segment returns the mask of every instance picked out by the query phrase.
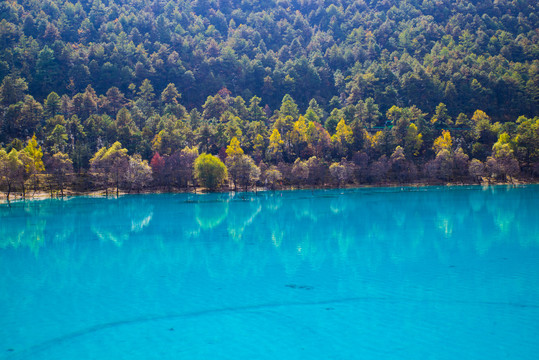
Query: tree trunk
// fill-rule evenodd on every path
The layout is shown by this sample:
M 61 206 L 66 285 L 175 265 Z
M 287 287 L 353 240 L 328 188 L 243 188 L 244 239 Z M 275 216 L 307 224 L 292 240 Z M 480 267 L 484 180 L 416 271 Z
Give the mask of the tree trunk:
M 36 192 L 37 192 L 37 176 L 38 175 L 34 174 L 34 182 L 33 180 L 34 189 L 33 189 L 34 191 L 32 195 L 32 197 L 34 197 Z
M 118 198 L 119 194 L 119 169 L 117 169 L 116 178 L 116 195 Z

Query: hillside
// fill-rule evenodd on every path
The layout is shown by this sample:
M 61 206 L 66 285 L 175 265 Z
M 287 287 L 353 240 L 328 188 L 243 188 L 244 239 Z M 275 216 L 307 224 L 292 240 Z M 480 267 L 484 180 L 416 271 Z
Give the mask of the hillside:
M 66 154 L 77 173 L 87 172 L 97 151 L 119 141 L 131 156 L 141 155 L 140 162 L 159 156 L 170 157 L 188 147 L 226 157 L 226 150 L 235 136 L 248 156 L 262 169 L 279 165 L 286 181 L 324 182 L 328 180 L 292 180 L 285 165 L 306 162 L 314 156 L 327 171 L 333 162 L 350 169 L 343 182 L 377 182 L 389 179 L 404 181 L 427 177 L 445 181 L 485 176 L 505 179 L 520 173 L 529 176 L 539 173 L 539 18 L 536 0 L 506 1 L 502 0 L 378 1 L 256 1 L 252 0 L 148 1 L 14 1 L 0 3 L 0 143 L 7 153 L 25 148 L 34 133 L 46 160 L 58 153 Z M 469 170 L 472 158 L 481 162 L 482 170 L 472 177 Z M 311 166 L 311 176 L 319 171 Z

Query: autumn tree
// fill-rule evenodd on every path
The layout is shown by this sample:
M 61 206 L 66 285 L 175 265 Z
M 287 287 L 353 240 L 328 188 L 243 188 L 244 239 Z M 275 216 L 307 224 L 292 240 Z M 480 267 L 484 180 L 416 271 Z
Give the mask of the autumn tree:
M 129 192 L 133 190 L 139 191 L 147 185 L 152 181 L 152 169 L 146 160 L 141 159 L 140 155 L 136 154 L 134 156 L 130 156 L 128 160 L 128 164 L 123 179 L 125 185 Z
M 505 180 L 508 175 L 512 182 L 513 177 L 519 173 L 520 169 L 518 162 L 514 155 L 514 150 L 513 152 L 510 136 L 506 133 L 502 133 L 499 137 L 497 142 L 493 145 L 492 152 L 492 156 L 493 160 L 497 162 L 497 168 L 500 174 Z
M 269 145 L 267 149 L 266 156 L 268 160 L 275 163 L 282 159 L 284 146 L 284 142 L 281 137 L 281 135 L 276 127 L 272 133 L 269 140 Z
M 451 153 L 452 144 L 453 144 L 451 135 L 449 131 L 447 130 L 442 130 L 442 135 L 435 139 L 433 146 L 433 149 L 437 155 L 441 150 L 446 150 Z
M 34 194 L 37 190 L 38 182 L 38 174 L 46 170 L 42 159 L 43 155 L 43 152 L 37 141 L 35 134 L 29 141 L 27 145 L 24 149 L 30 160 L 26 166 L 25 170 L 28 175 L 33 180 Z
M 150 162 L 150 166 L 152 170 L 153 176 L 154 179 L 156 184 L 161 185 L 165 182 L 165 167 L 166 161 L 157 151 L 153 156 Z
M 230 179 L 234 184 L 234 191 L 237 191 L 237 186 L 243 187 L 245 191 L 251 184 L 256 183 L 260 177 L 261 172 L 259 167 L 255 164 L 252 158 L 245 154 L 241 154 L 226 158 L 226 164 L 228 171 L 228 175 Z
M 477 159 L 474 159 L 470 162 L 468 170 L 471 177 L 472 176 L 476 182 L 480 183 L 481 182 L 481 178 L 484 174 L 484 165 L 481 161 Z
M 18 159 L 22 162 L 23 166 L 20 178 L 19 179 L 22 192 L 23 198 L 26 197 L 26 184 L 28 180 L 32 175 L 34 171 L 34 164 L 33 160 L 25 149 L 18 152 Z
M 391 155 L 389 161 L 391 166 L 391 170 L 394 178 L 396 178 L 400 183 L 404 180 L 406 176 L 407 170 L 409 168 L 409 164 L 407 160 L 405 155 L 404 150 L 401 146 L 397 146 L 394 151 Z
M 187 146 L 180 151 L 179 163 L 180 167 L 180 178 L 187 187 L 190 182 L 195 187 L 194 164 L 199 154 L 198 148 L 194 147 L 187 147 Z
M 463 150 L 461 146 L 453 153 L 453 167 L 454 175 L 456 179 L 464 180 L 468 178 L 469 172 L 469 157 Z
M 307 165 L 306 161 L 303 161 L 299 158 L 297 158 L 294 163 L 292 167 L 292 173 L 293 177 L 292 179 L 295 183 L 301 187 L 308 179 L 309 177 L 309 169 Z
M 16 184 L 22 182 L 24 177 L 24 163 L 20 160 L 19 153 L 14 147 L 8 154 L 4 149 L 0 149 L 0 180 L 4 180 L 3 181 L 7 187 L 7 191 L 6 195 L 8 200 L 10 195 Z
M 240 143 L 237 137 L 233 137 L 230 141 L 230 143 L 227 147 L 226 151 L 227 157 L 233 157 L 243 155 L 244 153 L 243 149 L 240 147 Z
M 423 138 L 422 134 L 418 132 L 418 128 L 414 123 L 410 123 L 406 130 L 406 134 L 404 135 L 403 144 L 404 151 L 407 158 L 412 158 L 412 156 L 418 156 L 423 143 Z
M 117 87 L 113 86 L 107 90 L 106 95 L 106 100 L 104 106 L 107 111 L 111 116 L 117 113 L 127 102 L 125 96 Z
M 270 189 L 275 190 L 277 186 L 281 183 L 282 179 L 282 175 L 278 168 L 274 166 L 270 166 L 264 173 L 264 181 L 265 185 L 269 187 Z
M 352 176 L 351 170 L 347 164 L 342 162 L 340 163 L 335 162 L 330 165 L 329 170 L 330 173 L 334 181 L 337 185 L 341 186 L 345 184 L 351 179 L 351 174 Z
M 307 125 L 303 116 L 299 116 L 299 118 L 295 123 L 294 121 L 293 127 L 289 134 L 290 142 L 292 148 L 293 156 L 297 157 L 301 157 L 302 153 L 302 150 L 306 148 L 307 144 Z
M 353 134 L 351 128 L 346 124 L 344 119 L 341 119 L 337 125 L 335 133 L 331 138 L 332 143 L 338 156 L 346 156 L 348 152 L 349 147 L 353 141 Z
M 307 167 L 308 171 L 308 180 L 309 184 L 314 185 L 323 185 L 326 181 L 328 174 L 329 170 L 328 165 L 324 160 L 316 156 L 312 156 L 304 163 Z
M 388 160 L 386 155 L 382 155 L 378 160 L 372 162 L 369 168 L 369 177 L 372 182 L 382 182 L 386 180 L 390 169 L 390 164 Z
M 114 185 L 116 188 L 116 194 L 118 195 L 121 182 L 124 180 L 126 172 L 129 165 L 129 157 L 127 153 L 127 149 L 122 148 L 122 144 L 120 142 L 116 142 L 108 148 L 104 147 L 99 150 L 90 161 L 90 170 L 96 182 L 104 185 L 108 195 L 108 189 L 109 185 Z
M 199 155 L 198 148 L 194 147 L 187 147 L 187 146 L 182 149 L 176 151 L 165 159 L 165 177 L 164 182 L 168 184 L 174 184 L 180 187 L 187 188 L 191 182 L 193 187 L 195 186 L 194 165 L 195 160 L 197 159 Z
M 61 152 L 57 152 L 50 157 L 47 163 L 47 167 L 48 171 L 51 180 L 51 195 L 53 187 L 60 190 L 61 196 L 63 196 L 66 183 L 68 182 L 70 174 L 73 172 L 73 163 L 67 154 Z
M 436 153 L 436 158 L 430 161 L 425 164 L 425 169 L 426 173 L 430 178 L 443 180 L 448 181 L 452 178 L 453 174 L 453 169 L 454 165 L 453 161 L 454 159 L 452 155 L 448 149 L 443 148 Z
M 230 142 L 226 150 L 227 157 L 225 162 L 228 170 L 228 176 L 233 183 L 235 192 L 237 190 L 237 186 L 243 186 L 245 190 L 252 182 L 256 182 L 260 176 L 260 169 L 255 164 L 251 157 L 245 155 L 243 150 L 240 146 L 239 140 L 235 137 L 233 137 Z

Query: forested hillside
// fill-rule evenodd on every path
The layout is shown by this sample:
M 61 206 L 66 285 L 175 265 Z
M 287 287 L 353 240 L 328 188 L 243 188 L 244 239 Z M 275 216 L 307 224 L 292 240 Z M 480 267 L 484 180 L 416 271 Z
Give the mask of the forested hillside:
M 302 184 L 404 182 L 425 179 L 444 181 L 477 181 L 483 176 L 505 180 L 517 175 L 528 177 L 539 174 L 539 5 L 534 0 L 344 1 L 335 0 L 273 1 L 235 0 L 163 1 L 157 0 L 35 1 L 14 0 L 0 3 L 0 146 L 0 175 L 3 187 L 22 188 L 39 182 L 37 174 L 47 172 L 56 185 L 72 180 L 52 176 L 60 166 L 60 174 L 92 174 L 90 186 L 155 186 L 186 186 L 197 181 L 191 174 L 195 158 L 204 152 L 216 155 L 226 163 L 231 183 L 281 183 Z M 111 166 L 131 170 L 131 180 L 125 170 L 111 176 Z M 237 176 L 250 171 L 249 181 Z

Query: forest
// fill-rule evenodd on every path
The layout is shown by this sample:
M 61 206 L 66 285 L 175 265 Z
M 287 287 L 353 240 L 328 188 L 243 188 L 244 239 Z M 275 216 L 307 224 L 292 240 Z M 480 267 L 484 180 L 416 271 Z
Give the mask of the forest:
M 536 181 L 539 175 L 539 4 L 532 0 L 382 0 L 270 0 L 262 2 L 251 0 L 129 0 L 62 1 L 15 0 L 0 3 L 0 190 L 6 193 L 36 191 L 125 191 L 190 189 L 199 186 L 214 190 L 223 186 L 228 189 L 341 186 L 366 184 L 461 183 Z

